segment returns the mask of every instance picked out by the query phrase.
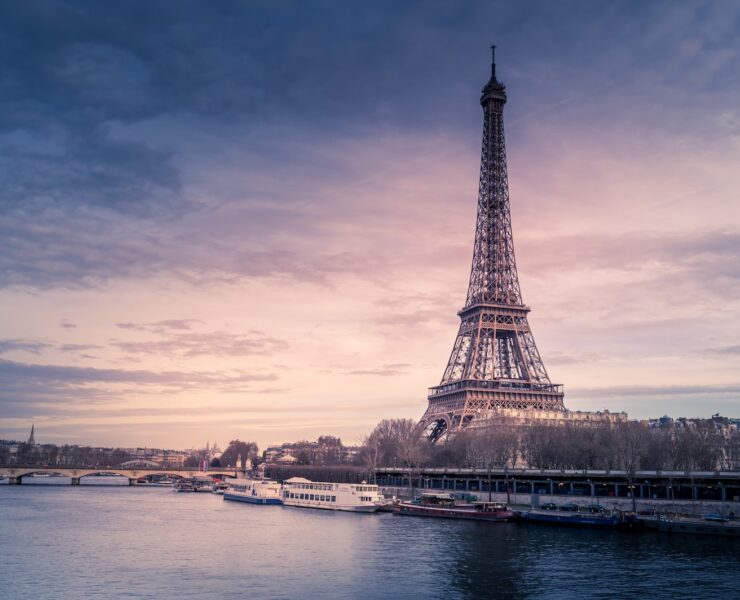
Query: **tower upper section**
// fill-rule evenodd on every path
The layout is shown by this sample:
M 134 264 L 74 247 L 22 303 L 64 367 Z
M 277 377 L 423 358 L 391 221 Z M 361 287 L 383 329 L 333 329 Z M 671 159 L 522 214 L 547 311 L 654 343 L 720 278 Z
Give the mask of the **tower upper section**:
M 481 103 L 485 108 L 486 103 L 492 101 L 501 101 L 501 110 L 506 100 L 505 86 L 497 80 L 496 76 L 495 57 L 495 46 L 491 46 L 492 54 L 491 78 L 482 90 Z
M 480 304 L 501 304 L 511 306 L 523 306 L 514 253 L 510 211 L 503 114 L 503 108 L 506 101 L 505 87 L 496 77 L 495 54 L 492 58 L 491 78 L 482 90 L 481 103 L 484 114 L 484 121 L 476 228 L 472 267 L 465 308 Z

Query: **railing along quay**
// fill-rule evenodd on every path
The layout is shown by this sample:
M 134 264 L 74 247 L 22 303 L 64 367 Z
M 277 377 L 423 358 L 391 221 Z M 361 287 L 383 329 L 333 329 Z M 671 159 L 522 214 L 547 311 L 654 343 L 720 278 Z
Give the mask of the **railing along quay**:
M 376 478 L 379 485 L 387 487 L 449 490 L 459 492 L 482 492 L 505 493 L 593 497 L 634 498 L 644 500 L 670 500 L 740 502 L 740 472 L 702 471 L 649 471 L 585 470 L 495 469 L 489 472 L 482 469 L 427 468 L 410 470 L 398 467 L 384 467 L 376 470 Z

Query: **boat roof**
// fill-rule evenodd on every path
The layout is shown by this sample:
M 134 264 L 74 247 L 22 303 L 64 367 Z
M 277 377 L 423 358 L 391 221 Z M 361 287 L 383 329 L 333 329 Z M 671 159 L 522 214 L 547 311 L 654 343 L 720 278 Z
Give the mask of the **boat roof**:
M 312 483 L 311 480 L 305 478 L 299 477 L 294 477 L 284 481 L 287 483 Z

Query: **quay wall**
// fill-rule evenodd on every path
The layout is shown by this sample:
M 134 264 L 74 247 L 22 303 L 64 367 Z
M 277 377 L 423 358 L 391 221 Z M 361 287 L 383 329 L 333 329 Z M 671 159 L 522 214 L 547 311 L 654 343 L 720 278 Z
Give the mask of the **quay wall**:
M 385 468 L 376 472 L 376 481 L 388 495 L 405 498 L 429 491 L 455 494 L 457 498 L 473 497 L 488 499 L 489 489 L 496 501 L 506 501 L 508 495 L 512 504 L 535 505 L 551 502 L 558 504 L 572 503 L 579 505 L 599 504 L 606 507 L 632 511 L 633 501 L 638 511 L 654 508 L 658 510 L 696 513 L 719 512 L 740 514 L 740 472 L 677 472 L 643 471 L 632 472 L 593 470 L 587 471 L 567 470 L 499 469 L 489 472 L 473 469 L 421 469 L 412 473 L 396 468 Z
M 731 511 L 740 517 L 740 502 L 731 501 L 677 500 L 651 499 L 635 499 L 635 506 L 637 511 L 644 511 L 653 509 L 659 512 L 665 512 L 697 515 L 702 514 L 717 513 L 727 515 Z M 585 507 L 594 504 L 598 504 L 608 509 L 616 509 L 624 511 L 633 511 L 632 498 L 596 497 L 575 497 L 567 495 L 531 494 L 510 493 L 508 500 L 511 506 L 518 507 L 540 506 L 551 501 L 557 505 L 574 504 Z M 413 489 L 406 487 L 380 486 L 381 492 L 387 497 L 393 497 L 403 500 L 409 500 L 422 492 L 427 493 L 451 493 L 450 489 L 435 488 Z M 479 492 L 463 493 L 457 492 L 456 495 L 462 499 L 466 497 L 474 496 L 478 499 L 487 501 L 489 497 L 488 492 Z M 492 492 L 490 497 L 493 502 L 507 502 L 507 494 L 503 492 Z

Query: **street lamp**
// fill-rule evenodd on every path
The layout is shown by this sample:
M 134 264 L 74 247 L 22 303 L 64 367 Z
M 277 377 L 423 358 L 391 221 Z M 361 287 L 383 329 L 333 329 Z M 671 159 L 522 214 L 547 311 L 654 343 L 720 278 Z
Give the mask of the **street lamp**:
M 508 474 L 508 466 L 505 466 L 504 470 L 505 472 L 505 477 L 507 496 L 507 504 L 510 504 L 510 490 Z

